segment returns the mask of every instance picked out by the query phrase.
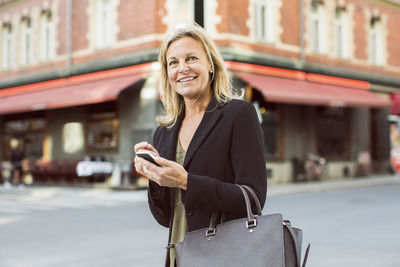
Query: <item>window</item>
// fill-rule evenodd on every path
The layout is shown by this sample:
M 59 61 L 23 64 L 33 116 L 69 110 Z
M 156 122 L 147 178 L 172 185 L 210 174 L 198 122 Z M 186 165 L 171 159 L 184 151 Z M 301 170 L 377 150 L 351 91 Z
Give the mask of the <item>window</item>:
M 116 114 L 115 109 L 115 102 L 110 102 L 108 103 L 103 103 L 91 106 L 89 112 L 89 119 L 87 129 L 87 145 L 89 150 L 118 150 L 119 128 L 119 121 Z
M 3 56 L 2 55 L 3 61 L 3 68 L 4 70 L 8 70 L 12 68 L 13 56 L 13 41 L 12 28 L 11 24 L 5 24 L 3 27 L 3 52 L 2 50 Z
M 52 13 L 49 11 L 43 11 L 40 18 L 41 22 L 41 60 L 44 61 L 51 59 L 54 57 L 54 38 L 55 40 L 54 31 L 54 24 L 52 18 Z
M 256 0 L 255 4 L 256 32 L 256 38 L 262 41 L 271 42 L 275 41 L 274 40 L 274 33 L 273 31 L 274 27 L 273 14 L 274 14 L 272 5 L 273 1 L 269 0 Z
M 383 40 L 382 27 L 382 23 L 379 17 L 372 17 L 370 23 L 370 32 L 369 36 L 370 52 L 370 60 L 372 64 L 379 65 L 383 64 Z
M 46 124 L 46 120 L 44 119 L 43 114 L 36 115 L 38 116 L 28 118 L 19 116 L 18 118 L 8 118 L 4 121 L 3 128 L 4 137 L 3 138 L 4 149 L 3 154 L 3 158 L 8 159 L 10 151 L 9 145 L 9 141 L 14 138 L 21 139 L 26 158 L 31 159 L 37 159 L 43 157 L 43 145 L 45 133 Z
M 98 48 L 106 47 L 110 45 L 113 39 L 113 24 L 114 26 L 113 19 L 113 0 L 97 0 L 96 5 L 96 44 Z
M 261 126 L 263 130 L 264 134 L 265 150 L 267 158 L 278 158 L 280 155 L 280 120 L 278 104 L 274 103 L 270 103 L 268 102 L 265 107 L 260 107 L 260 112 L 262 116 L 262 121 Z
M 349 141 L 348 132 L 348 110 L 341 108 L 319 107 L 317 109 L 317 120 L 316 124 L 317 142 L 317 150 L 319 155 L 325 157 L 332 159 L 340 158 L 342 159 L 348 157 L 348 139 Z
M 117 149 L 118 131 L 118 119 L 110 117 L 108 113 L 102 113 L 98 114 L 96 119 L 92 118 L 88 124 L 88 149 Z
M 348 23 L 348 19 L 347 14 L 345 9 L 341 7 L 337 7 L 339 8 L 336 8 L 334 24 L 334 28 L 335 48 L 335 55 L 340 58 L 347 58 L 348 56 L 348 42 L 349 44 L 348 31 L 349 26 Z
M 264 151 L 266 154 L 267 159 L 279 159 L 282 155 L 282 150 L 281 148 L 282 144 L 281 140 L 282 136 L 281 131 L 281 107 L 279 103 L 266 102 L 264 95 L 259 91 L 250 87 L 250 86 L 246 88 L 246 98 L 253 103 L 258 113 L 261 125 L 264 135 Z
M 178 28 L 180 24 L 192 23 L 195 19 L 195 11 L 194 13 L 195 7 L 195 1 L 193 0 L 175 0 L 174 3 L 172 17 L 173 15 L 173 26 L 178 26 Z
M 311 48 L 313 52 L 319 53 L 323 53 L 324 51 L 324 29 L 325 25 L 324 20 L 324 7 L 322 3 L 318 1 L 313 1 L 311 7 L 310 25 L 311 41 Z
M 84 132 L 82 123 L 78 122 L 71 122 L 64 124 L 63 131 L 63 149 L 66 154 L 72 154 L 77 153 L 83 150 L 84 148 Z
M 205 6 L 207 1 L 213 1 L 211 0 L 172 0 L 168 2 L 167 6 L 169 16 L 168 23 L 172 28 L 179 27 L 186 24 L 191 24 L 195 22 L 204 28 L 206 24 L 205 17 Z
M 24 65 L 30 65 L 32 60 L 32 54 L 33 50 L 32 47 L 33 43 L 32 36 L 32 30 L 31 19 L 29 18 L 25 18 L 22 20 L 21 29 L 21 64 Z

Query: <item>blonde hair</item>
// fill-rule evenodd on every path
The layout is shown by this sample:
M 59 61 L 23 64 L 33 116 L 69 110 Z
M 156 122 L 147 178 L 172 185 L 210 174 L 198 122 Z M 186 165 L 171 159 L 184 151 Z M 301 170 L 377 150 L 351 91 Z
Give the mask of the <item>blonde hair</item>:
M 186 25 L 173 30 L 163 42 L 161 46 L 158 60 L 161 66 L 159 90 L 164 109 L 164 113 L 156 118 L 158 124 L 165 127 L 172 127 L 176 122 L 178 117 L 184 109 L 184 98 L 173 90 L 169 82 L 168 77 L 166 54 L 169 47 L 172 43 L 184 37 L 190 37 L 200 42 L 206 54 L 212 70 L 210 81 L 211 90 L 213 95 L 219 103 L 225 103 L 236 97 L 232 94 L 228 73 L 221 55 L 212 39 L 208 37 L 203 28 L 197 25 Z

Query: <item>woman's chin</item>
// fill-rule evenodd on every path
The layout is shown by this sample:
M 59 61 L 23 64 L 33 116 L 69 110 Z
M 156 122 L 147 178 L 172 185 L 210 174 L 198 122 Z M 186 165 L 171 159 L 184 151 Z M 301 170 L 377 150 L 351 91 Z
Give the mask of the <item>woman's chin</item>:
M 177 93 L 186 99 L 199 99 L 203 97 L 208 95 L 207 92 L 207 90 L 195 90 L 192 88 L 179 88 L 177 91 Z

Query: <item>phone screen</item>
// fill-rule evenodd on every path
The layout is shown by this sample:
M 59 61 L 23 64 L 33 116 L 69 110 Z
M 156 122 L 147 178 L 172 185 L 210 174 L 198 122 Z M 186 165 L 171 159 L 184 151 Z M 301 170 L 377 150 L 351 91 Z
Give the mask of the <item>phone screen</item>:
M 137 153 L 136 155 L 139 157 L 141 157 L 155 165 L 161 167 L 157 162 L 155 162 L 154 158 L 150 155 L 147 153 Z

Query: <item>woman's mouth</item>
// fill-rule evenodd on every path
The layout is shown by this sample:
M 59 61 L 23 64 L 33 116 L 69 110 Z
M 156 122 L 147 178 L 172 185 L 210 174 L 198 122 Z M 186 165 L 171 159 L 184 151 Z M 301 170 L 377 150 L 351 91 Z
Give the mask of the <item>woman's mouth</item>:
M 194 77 L 186 77 L 178 80 L 178 83 L 184 83 L 189 82 L 197 78 L 197 76 L 192 76 Z

